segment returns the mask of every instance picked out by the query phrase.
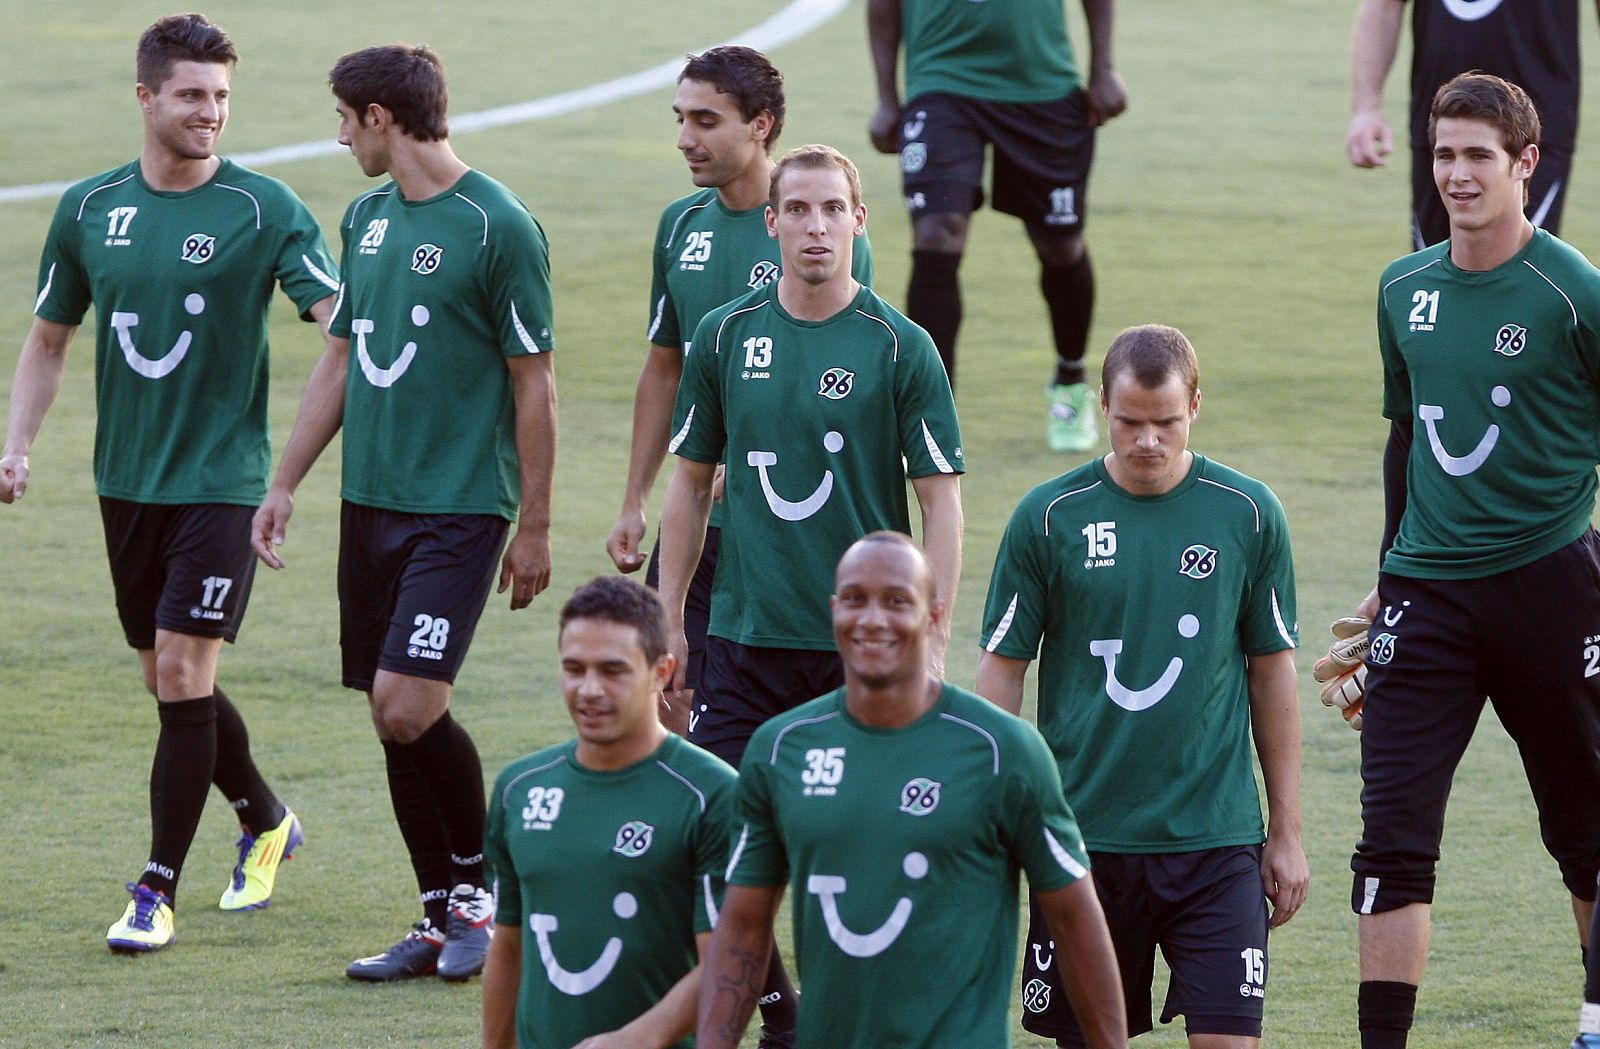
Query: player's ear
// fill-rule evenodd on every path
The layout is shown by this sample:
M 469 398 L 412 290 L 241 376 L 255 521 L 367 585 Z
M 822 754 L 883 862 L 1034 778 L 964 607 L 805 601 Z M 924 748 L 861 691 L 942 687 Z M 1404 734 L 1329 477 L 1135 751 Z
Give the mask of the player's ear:
M 1513 176 L 1530 180 L 1540 158 L 1539 147 L 1535 144 L 1528 144 L 1513 162 Z
M 1198 416 L 1201 403 L 1201 391 L 1196 387 L 1190 406 L 1190 413 L 1191 421 Z
M 864 202 L 856 205 L 856 220 L 854 232 L 854 236 L 858 237 L 862 236 L 866 233 L 867 213 L 867 208 Z
M 136 82 L 135 87 L 135 92 L 136 98 L 143 110 L 148 113 L 152 106 L 152 101 L 155 93 L 146 85 L 141 82 Z
M 677 664 L 675 656 L 670 652 L 664 652 L 656 661 L 652 668 L 652 683 L 655 691 L 662 691 L 669 685 L 672 680 Z
M 770 150 L 771 136 L 774 120 L 772 113 L 764 109 L 750 120 L 750 130 L 752 139 L 761 143 Z
M 777 215 L 773 207 L 770 204 L 765 207 L 765 219 L 767 231 L 769 238 L 776 239 L 777 235 L 776 222 Z

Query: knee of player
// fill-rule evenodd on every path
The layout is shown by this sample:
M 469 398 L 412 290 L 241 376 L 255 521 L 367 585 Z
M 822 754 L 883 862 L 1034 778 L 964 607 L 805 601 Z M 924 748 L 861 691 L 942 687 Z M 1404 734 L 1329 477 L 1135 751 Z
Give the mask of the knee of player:
M 1086 249 L 1083 238 L 1078 232 L 1062 233 L 1036 234 L 1030 230 L 1030 235 L 1038 257 L 1043 265 L 1065 268 L 1077 265 L 1085 257 Z
M 969 216 L 956 213 L 935 213 L 918 215 L 913 224 L 914 249 L 954 254 L 960 254 L 964 251 L 969 225 Z
M 405 745 L 413 743 L 424 734 L 438 718 L 437 713 L 428 714 L 408 704 L 391 700 L 387 702 L 381 693 L 374 693 L 372 709 L 373 721 L 380 738 Z
M 146 666 L 145 685 L 156 696 L 170 700 L 201 698 L 212 693 L 214 685 L 209 664 L 194 657 L 190 652 L 181 651 L 159 651 L 152 663 Z

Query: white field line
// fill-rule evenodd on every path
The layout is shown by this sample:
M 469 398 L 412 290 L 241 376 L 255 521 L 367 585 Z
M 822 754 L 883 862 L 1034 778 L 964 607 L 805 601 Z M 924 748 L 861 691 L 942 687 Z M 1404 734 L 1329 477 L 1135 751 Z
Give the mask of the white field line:
M 593 108 L 643 94 L 674 83 L 684 61 L 677 57 L 657 65 L 613 80 L 537 99 L 449 118 L 452 133 L 468 133 L 546 119 Z M 807 34 L 840 13 L 850 0 L 794 0 L 769 19 L 724 42 L 771 50 Z M 259 168 L 344 153 L 347 149 L 331 139 L 321 139 L 230 156 L 232 160 L 248 167 Z M 0 204 L 60 196 L 73 182 L 53 182 L 0 188 Z

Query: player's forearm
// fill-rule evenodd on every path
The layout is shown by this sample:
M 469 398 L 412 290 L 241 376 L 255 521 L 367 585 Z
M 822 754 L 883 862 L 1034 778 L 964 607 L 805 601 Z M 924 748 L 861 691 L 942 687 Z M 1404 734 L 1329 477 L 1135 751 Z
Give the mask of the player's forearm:
M 1055 955 L 1061 980 L 1088 1043 L 1092 1049 L 1127 1049 L 1125 1005 L 1114 948 L 1090 875 L 1061 889 L 1036 895 L 1056 946 Z
M 1114 40 L 1115 0 L 1082 0 L 1089 40 L 1089 54 L 1091 75 L 1109 72 L 1115 69 Z
M 517 530 L 547 535 L 550 527 L 553 479 L 557 448 L 557 401 L 553 365 L 549 353 L 515 359 L 513 368 L 514 438 L 518 456 L 521 493 Z
M 1268 838 L 1299 838 L 1301 834 L 1300 778 L 1302 746 L 1296 675 L 1292 649 L 1249 658 L 1248 674 L 1252 727 L 1258 759 L 1261 765 L 1268 806 Z
M 496 923 L 495 934 L 491 940 L 482 977 L 482 1049 L 516 1049 L 515 1014 L 520 982 L 521 940 L 521 927 Z
M 913 479 L 912 484 L 921 508 L 923 545 L 933 579 L 936 600 L 945 610 L 942 635 L 947 643 L 961 571 L 964 522 L 960 491 L 960 476 L 956 474 L 941 474 Z
M 1363 0 L 1356 16 L 1352 42 L 1352 111 L 1356 113 L 1381 110 L 1383 101 L 1384 83 L 1396 57 L 1404 13 L 1404 0 Z
M 272 486 L 293 494 L 341 426 L 344 412 L 348 358 L 348 341 L 342 338 L 330 337 L 324 352 L 313 369 Z
M 1015 715 L 1021 715 L 1025 678 L 1030 662 L 1000 655 L 981 650 L 978 663 L 975 690 L 978 694 L 1001 708 Z
M 677 348 L 651 344 L 636 387 L 628 476 L 621 511 L 628 513 L 643 511 L 665 459 L 674 403 L 683 368 L 683 355 Z
M 730 887 L 707 953 L 699 994 L 695 1044 L 701 1049 L 736 1049 L 755 1009 L 764 984 L 772 949 L 771 917 L 779 891 Z M 773 901 L 771 910 L 762 904 L 767 897 Z
M 67 352 L 77 327 L 36 320 L 24 341 L 14 375 L 9 404 L 9 417 L 3 455 L 27 455 L 60 388 L 66 367 Z
M 884 103 L 899 106 L 899 93 L 897 75 L 898 59 L 901 41 L 901 0 L 869 0 L 867 14 L 870 50 L 879 100 Z
M 681 625 L 684 605 L 695 568 L 703 550 L 706 528 L 709 521 L 715 465 L 679 458 L 669 481 L 660 527 L 660 595 L 670 620 Z

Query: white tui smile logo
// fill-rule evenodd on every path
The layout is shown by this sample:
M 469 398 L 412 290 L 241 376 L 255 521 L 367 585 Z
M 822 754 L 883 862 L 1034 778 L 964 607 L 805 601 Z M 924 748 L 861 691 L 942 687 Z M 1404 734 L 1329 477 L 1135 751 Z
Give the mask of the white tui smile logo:
M 405 344 L 399 357 L 387 368 L 379 367 L 373 360 L 368 349 L 366 336 L 376 330 L 373 320 L 362 318 L 353 318 L 350 329 L 356 338 L 358 363 L 365 378 L 376 388 L 389 388 L 405 374 L 417 354 L 418 344 L 414 341 L 409 341 Z M 411 309 L 411 321 L 418 328 L 426 326 L 430 319 L 430 313 L 425 306 L 418 304 Z
M 838 912 L 837 897 L 847 890 L 847 881 L 843 876 L 811 875 L 807 881 L 807 891 L 817 896 L 829 936 L 842 951 L 855 958 L 870 958 L 880 954 L 892 945 L 907 925 L 914 906 L 908 897 L 900 897 L 887 919 L 876 929 L 869 933 L 856 933 L 847 928 Z M 921 880 L 928 874 L 928 860 L 921 852 L 912 851 L 903 858 L 902 871 L 913 880 Z
M 548 935 L 558 929 L 559 923 L 556 916 L 533 912 L 529 917 L 529 925 L 536 937 L 541 960 L 550 983 L 563 993 L 574 997 L 587 994 L 599 987 L 611 974 L 621 954 L 623 943 L 619 937 L 609 937 L 598 959 L 586 969 L 575 972 L 566 970 L 556 958 Z M 631 893 L 621 892 L 613 898 L 613 911 L 617 917 L 627 921 L 638 913 L 638 902 Z
M 110 322 L 116 333 L 124 358 L 131 369 L 141 376 L 152 379 L 160 379 L 172 373 L 185 358 L 192 344 L 193 334 L 187 329 L 180 333 L 172 348 L 160 358 L 149 358 L 140 353 L 134 343 L 131 330 L 139 324 L 138 313 L 112 311 Z M 184 300 L 183 307 L 190 316 L 199 316 L 207 306 L 202 295 L 192 292 Z
M 760 483 L 769 508 L 779 519 L 795 522 L 807 519 L 819 511 L 831 495 L 834 485 L 834 476 L 832 470 L 825 470 L 818 486 L 809 496 L 797 502 L 785 499 L 776 492 L 767 469 L 778 464 L 778 455 L 769 451 L 753 450 L 747 453 L 747 465 L 758 469 Z M 830 431 L 824 435 L 823 444 L 828 452 L 836 454 L 844 447 L 844 437 L 836 431 Z
M 1155 683 L 1142 689 L 1133 689 L 1123 684 L 1116 675 L 1116 661 L 1124 646 L 1123 639 L 1117 638 L 1090 641 L 1090 652 L 1104 661 L 1106 669 L 1106 693 L 1118 706 L 1134 713 L 1152 707 L 1163 700 L 1175 684 L 1183 668 L 1183 660 L 1175 656 Z M 1196 637 L 1200 628 L 1198 617 L 1187 613 L 1178 620 L 1177 632 L 1186 639 Z
M 1438 405 L 1419 404 L 1416 412 L 1425 424 L 1431 449 L 1436 460 L 1447 474 L 1454 477 L 1468 476 L 1483 465 L 1495 447 L 1501 432 L 1499 426 L 1494 424 L 1489 425 L 1474 449 L 1468 455 L 1459 457 L 1449 454 L 1445 449 L 1436 426 L 1444 417 L 1444 409 Z M 1512 395 L 1506 387 L 1497 385 L 1491 391 L 1491 402 L 1502 409 L 1511 403 Z

